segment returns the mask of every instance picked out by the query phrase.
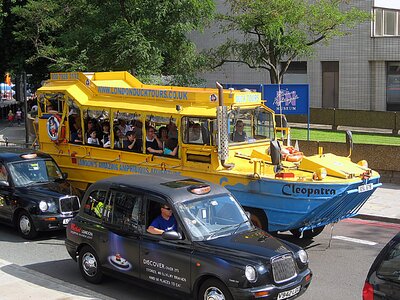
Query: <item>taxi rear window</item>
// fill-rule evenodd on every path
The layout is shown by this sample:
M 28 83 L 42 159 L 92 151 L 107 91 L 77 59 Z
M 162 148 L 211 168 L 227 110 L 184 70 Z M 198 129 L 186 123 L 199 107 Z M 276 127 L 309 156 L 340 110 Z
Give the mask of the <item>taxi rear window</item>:
M 163 183 L 160 184 L 171 188 L 178 188 L 187 187 L 195 185 L 204 184 L 204 182 L 198 180 L 192 179 L 181 179 L 183 180 L 179 180 Z

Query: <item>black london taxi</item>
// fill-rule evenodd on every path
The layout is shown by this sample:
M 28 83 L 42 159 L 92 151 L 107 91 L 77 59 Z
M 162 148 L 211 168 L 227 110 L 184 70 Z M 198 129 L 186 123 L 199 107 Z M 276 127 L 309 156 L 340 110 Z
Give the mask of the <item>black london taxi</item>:
M 368 273 L 364 286 L 362 296 L 363 294 L 363 300 L 396 300 L 400 299 L 400 232 L 388 242 L 388 243 L 380 252 L 373 263 Z
M 223 187 L 199 180 L 177 176 L 135 175 L 125 175 L 102 180 L 91 185 L 84 195 L 79 213 L 68 225 L 67 230 L 66 248 L 72 258 L 77 261 L 83 278 L 92 283 L 99 283 L 104 273 L 125 276 L 141 283 L 151 283 L 172 289 L 178 293 L 185 293 L 196 299 L 294 299 L 305 292 L 311 281 L 312 273 L 308 266 L 308 257 L 306 252 L 298 246 L 277 239 L 253 225 L 240 205 L 230 193 Z M 177 224 L 176 230 L 164 231 L 161 235 L 149 234 L 149 226 L 163 209 L 171 210 Z
M 17 227 L 20 234 L 23 238 L 30 239 L 34 239 L 37 235 L 39 231 L 48 231 L 65 229 L 69 221 L 76 215 L 79 210 L 80 204 L 76 191 L 66 180 L 66 174 L 63 174 L 56 163 L 49 155 L 41 153 L 18 153 L 2 152 L 0 155 L 0 222 L 9 225 Z

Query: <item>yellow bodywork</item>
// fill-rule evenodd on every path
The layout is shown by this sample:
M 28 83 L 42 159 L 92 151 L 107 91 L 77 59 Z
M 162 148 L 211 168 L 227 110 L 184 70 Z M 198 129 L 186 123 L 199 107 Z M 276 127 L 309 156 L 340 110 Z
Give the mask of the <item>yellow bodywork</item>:
M 50 99 L 59 99 L 64 107 L 48 113 L 60 115 L 60 126 L 65 132 L 69 133 L 68 114 L 71 102 L 81 110 L 108 110 L 111 116 L 121 111 L 139 114 L 144 121 L 155 114 L 166 117 L 174 117 L 177 121 L 176 127 L 180 128 L 182 116 L 192 116 L 216 118 L 216 109 L 219 104 L 217 99 L 218 89 L 145 85 L 127 72 L 82 73 L 76 72 L 73 73 L 52 73 L 49 80 L 37 91 L 40 103 L 38 139 L 40 150 L 51 155 L 69 175 L 69 180 L 79 188 L 86 189 L 88 184 L 109 176 L 134 173 L 153 174 L 179 174 L 204 179 L 218 183 L 231 185 L 240 184 L 248 185 L 252 181 L 261 178 L 275 179 L 275 171 L 268 154 L 269 140 L 230 145 L 228 163 L 235 163 L 232 169 L 224 167 L 219 158 L 217 146 L 205 145 L 184 144 L 181 136 L 178 136 L 179 148 L 179 158 L 128 152 L 119 149 L 99 148 L 85 144 L 80 145 L 69 143 L 66 135 L 54 142 L 49 138 L 48 115 L 45 111 Z M 351 162 L 349 158 L 328 154 L 304 157 L 300 162 L 283 161 L 281 173 L 289 173 L 294 175 L 275 180 L 345 183 L 358 180 L 368 172 L 368 176 L 377 176 L 377 173 Z M 263 105 L 260 93 L 223 90 L 223 104 L 229 108 L 238 107 L 244 108 L 261 106 L 272 113 L 274 112 Z M 313 174 L 321 167 L 326 168 L 328 176 L 320 181 Z M 110 117 L 111 129 L 114 123 Z

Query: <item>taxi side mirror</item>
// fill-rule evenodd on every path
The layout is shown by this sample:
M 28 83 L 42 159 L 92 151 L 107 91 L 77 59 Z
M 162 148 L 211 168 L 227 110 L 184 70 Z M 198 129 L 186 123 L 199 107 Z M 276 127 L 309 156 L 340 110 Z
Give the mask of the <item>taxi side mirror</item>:
M 64 172 L 62 174 L 63 179 L 65 179 L 65 181 L 68 177 L 68 173 Z
M 168 240 L 180 240 L 182 239 L 182 235 L 179 233 L 175 231 L 165 231 L 164 233 L 163 231 L 162 237 L 163 239 Z
M 249 211 L 245 211 L 245 215 L 247 216 L 250 221 L 251 219 L 251 213 Z

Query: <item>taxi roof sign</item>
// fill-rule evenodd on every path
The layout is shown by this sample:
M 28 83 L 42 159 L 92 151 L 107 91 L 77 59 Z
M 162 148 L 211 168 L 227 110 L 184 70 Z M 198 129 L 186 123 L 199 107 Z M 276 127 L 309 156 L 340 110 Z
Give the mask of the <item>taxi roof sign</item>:
M 209 185 L 203 184 L 205 185 L 192 186 L 188 188 L 189 192 L 190 192 L 197 195 L 201 195 L 208 194 L 211 190 L 211 189 L 210 185 Z

